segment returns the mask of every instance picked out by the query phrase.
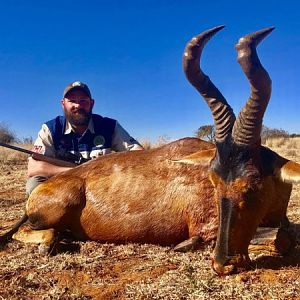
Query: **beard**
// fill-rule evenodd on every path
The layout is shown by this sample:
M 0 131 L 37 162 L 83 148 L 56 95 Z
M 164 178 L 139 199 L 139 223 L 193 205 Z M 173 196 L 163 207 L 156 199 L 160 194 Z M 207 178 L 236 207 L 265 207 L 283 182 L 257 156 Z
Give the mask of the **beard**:
M 79 109 L 79 110 L 67 112 L 68 111 L 64 110 L 65 116 L 71 125 L 78 126 L 88 126 L 92 113 L 92 111 L 86 112 L 85 110 L 81 109 Z

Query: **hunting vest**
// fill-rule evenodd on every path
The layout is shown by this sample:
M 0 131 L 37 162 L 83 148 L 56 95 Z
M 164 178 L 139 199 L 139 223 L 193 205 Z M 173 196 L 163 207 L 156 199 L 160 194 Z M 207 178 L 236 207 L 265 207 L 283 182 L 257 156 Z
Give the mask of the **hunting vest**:
M 64 150 L 71 153 L 76 154 L 80 153 L 83 157 L 89 159 L 91 152 L 95 152 L 99 151 L 104 153 L 110 151 L 112 144 L 112 139 L 113 135 L 116 125 L 116 120 L 101 116 L 96 114 L 92 114 L 92 118 L 94 129 L 94 134 L 88 129 L 82 136 L 72 131 L 69 133 L 65 133 L 66 124 L 66 120 L 65 116 L 59 116 L 47 122 L 46 123 L 51 133 L 54 145 L 55 151 L 60 151 Z

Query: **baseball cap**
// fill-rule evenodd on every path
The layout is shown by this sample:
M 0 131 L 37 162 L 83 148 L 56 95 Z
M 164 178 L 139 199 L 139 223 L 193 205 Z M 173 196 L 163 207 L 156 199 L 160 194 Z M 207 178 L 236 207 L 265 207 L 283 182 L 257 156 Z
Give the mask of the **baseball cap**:
M 72 90 L 75 89 L 80 89 L 86 93 L 91 99 L 91 93 L 87 85 L 86 84 L 79 81 L 76 81 L 71 83 L 64 89 L 63 96 L 64 99 L 66 95 L 66 94 Z

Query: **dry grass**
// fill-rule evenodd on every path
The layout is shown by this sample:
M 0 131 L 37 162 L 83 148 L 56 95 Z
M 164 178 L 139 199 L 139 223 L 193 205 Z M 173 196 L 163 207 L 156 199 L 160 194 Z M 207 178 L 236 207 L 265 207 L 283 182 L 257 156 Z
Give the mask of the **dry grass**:
M 273 150 L 278 153 L 289 159 L 299 160 L 300 156 L 299 157 L 300 143 L 300 139 L 299 137 L 291 138 L 285 138 L 279 137 L 281 138 L 271 138 L 266 141 L 265 145 Z
M 288 214 L 297 237 L 297 245 L 294 251 L 284 258 L 265 254 L 256 255 L 250 254 L 254 261 L 253 268 L 240 274 L 220 278 L 211 271 L 210 260 L 212 245 L 207 245 L 200 251 L 188 253 L 175 253 L 168 247 L 132 244 L 124 245 L 102 244 L 94 242 L 73 242 L 69 244 L 60 243 L 61 251 L 51 256 L 40 255 L 36 245 L 26 245 L 15 241 L 7 245 L 4 249 L 0 249 L 0 299 L 300 299 L 300 272 L 299 268 L 300 260 L 300 186 L 295 184 L 289 207 Z M 0 163 L 0 180 L 1 184 L 0 201 L 0 228 L 2 232 L 8 229 L 22 214 L 26 199 L 24 191 L 26 176 L 26 160 L 9 159 L 9 154 L 7 160 L 1 158 Z M 273 144 L 280 153 L 296 160 L 300 161 L 299 150 L 300 144 L 292 140 Z M 70 252 L 62 251 L 67 247 Z M 294 148 L 296 152 L 290 153 Z
M 159 136 L 157 140 L 155 142 L 151 142 L 151 141 L 146 139 L 142 139 L 140 142 L 144 149 L 148 150 L 150 149 L 159 147 L 164 145 L 170 142 L 171 141 L 169 137 L 165 135 L 161 135 L 163 136 Z
M 5 163 L 9 163 L 13 162 L 17 163 L 27 161 L 28 155 L 21 152 L 11 150 L 11 149 L 0 147 L 0 162 Z M 17 144 L 15 146 L 19 147 L 29 150 L 33 149 L 31 144 Z

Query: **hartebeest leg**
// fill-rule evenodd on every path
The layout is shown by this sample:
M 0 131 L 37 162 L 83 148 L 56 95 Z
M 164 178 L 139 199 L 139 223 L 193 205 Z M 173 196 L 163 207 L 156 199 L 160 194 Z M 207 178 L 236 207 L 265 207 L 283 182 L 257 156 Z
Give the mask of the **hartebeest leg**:
M 24 225 L 13 235 L 13 239 L 26 243 L 40 244 L 39 245 L 39 253 L 44 254 L 46 254 L 50 253 L 54 246 L 56 241 L 56 237 L 57 235 L 54 229 L 38 230 L 34 230 L 30 228 L 30 225 Z
M 199 249 L 201 244 L 202 240 L 199 236 L 194 236 L 190 238 L 189 239 L 182 242 L 177 245 L 173 248 L 174 251 L 181 252 L 185 252 Z

